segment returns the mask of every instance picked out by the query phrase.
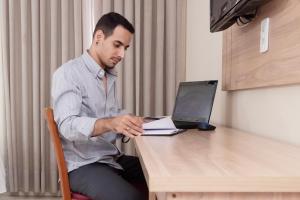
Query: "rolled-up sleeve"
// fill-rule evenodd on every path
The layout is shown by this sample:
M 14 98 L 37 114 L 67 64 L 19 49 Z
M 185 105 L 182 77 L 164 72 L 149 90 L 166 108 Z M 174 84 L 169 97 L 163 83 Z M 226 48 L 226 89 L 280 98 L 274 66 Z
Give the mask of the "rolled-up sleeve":
M 52 97 L 52 104 L 54 111 L 54 117 L 59 129 L 60 133 L 67 139 L 71 141 L 79 140 L 83 136 L 90 137 L 94 129 L 94 125 L 97 119 L 85 116 L 80 116 L 80 112 L 82 101 L 82 89 L 78 82 L 74 80 L 76 77 L 71 71 L 67 71 L 68 68 L 60 68 L 53 74 L 51 95 Z

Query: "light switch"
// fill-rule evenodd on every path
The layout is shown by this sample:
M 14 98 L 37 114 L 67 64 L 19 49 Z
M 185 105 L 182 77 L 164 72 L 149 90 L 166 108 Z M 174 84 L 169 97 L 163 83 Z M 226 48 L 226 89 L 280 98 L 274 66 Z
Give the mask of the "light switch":
M 266 18 L 262 20 L 261 23 L 260 41 L 260 53 L 263 53 L 267 51 L 269 47 L 269 33 L 270 19 L 268 18 Z

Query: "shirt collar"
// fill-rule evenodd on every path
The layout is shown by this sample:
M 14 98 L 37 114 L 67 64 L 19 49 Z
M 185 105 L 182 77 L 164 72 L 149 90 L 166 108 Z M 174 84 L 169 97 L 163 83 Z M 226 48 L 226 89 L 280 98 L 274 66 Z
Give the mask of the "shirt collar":
M 106 71 L 92 58 L 88 52 L 88 50 L 87 50 L 83 53 L 82 58 L 83 60 L 86 65 L 86 66 L 91 73 L 95 76 L 95 78 L 99 77 L 101 80 L 104 76 L 106 72 L 108 74 L 110 75 L 117 76 L 117 71 L 114 69 L 110 69 Z

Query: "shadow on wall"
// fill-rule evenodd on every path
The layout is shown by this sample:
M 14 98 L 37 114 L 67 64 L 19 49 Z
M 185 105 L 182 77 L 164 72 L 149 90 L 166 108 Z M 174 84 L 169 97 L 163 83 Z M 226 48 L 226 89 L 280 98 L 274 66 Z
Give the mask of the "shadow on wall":
M 226 98 L 224 98 L 225 102 L 224 104 L 225 108 L 225 124 L 230 127 L 232 127 L 232 119 L 233 121 L 232 117 L 233 101 L 233 93 L 228 91 L 227 93 L 226 91 Z

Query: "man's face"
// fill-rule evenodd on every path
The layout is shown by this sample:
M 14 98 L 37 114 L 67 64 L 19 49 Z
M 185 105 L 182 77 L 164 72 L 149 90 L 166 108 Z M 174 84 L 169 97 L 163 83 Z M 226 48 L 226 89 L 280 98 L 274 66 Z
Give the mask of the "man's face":
M 114 68 L 116 64 L 118 64 L 124 57 L 126 49 L 128 48 L 132 37 L 132 32 L 131 34 L 128 30 L 121 26 L 117 26 L 111 35 L 107 37 L 100 37 L 98 44 L 96 47 L 97 54 L 101 67 L 108 69 Z M 100 35 L 103 31 L 99 31 L 101 32 Z

